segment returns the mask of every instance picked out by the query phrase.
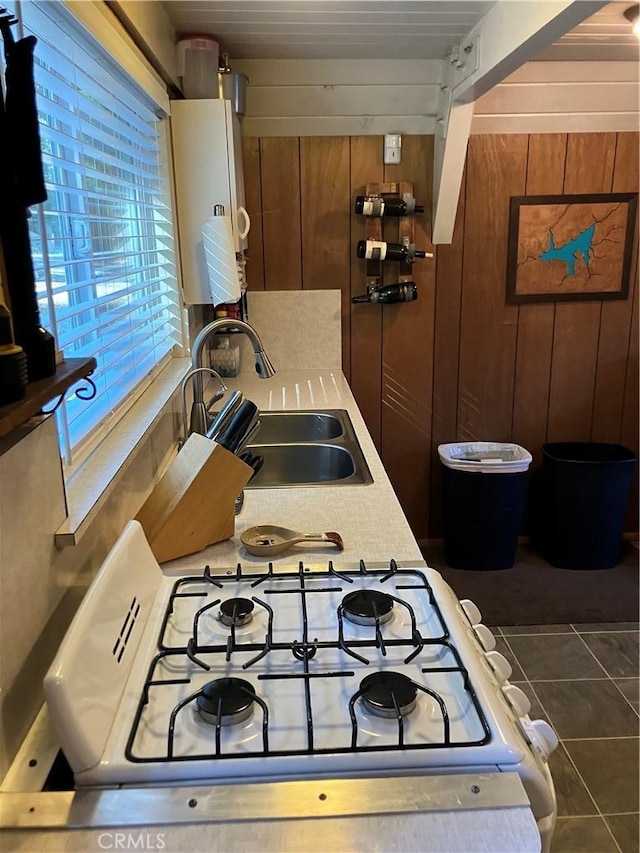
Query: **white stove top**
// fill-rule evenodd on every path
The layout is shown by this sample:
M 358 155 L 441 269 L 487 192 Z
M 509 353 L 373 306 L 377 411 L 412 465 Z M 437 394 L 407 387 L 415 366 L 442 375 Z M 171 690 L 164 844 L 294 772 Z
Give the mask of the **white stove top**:
M 79 785 L 141 785 L 198 780 L 227 781 L 368 775 L 510 769 L 532 760 L 532 753 L 477 640 L 477 633 L 440 575 L 424 566 L 386 565 L 334 566 L 244 567 L 177 578 L 164 576 L 154 559 L 139 524 L 131 522 L 112 551 L 76 617 L 44 684 L 51 717 Z M 247 612 L 253 617 L 245 624 L 224 624 Z
M 139 703 L 124 752 L 134 761 L 158 762 L 189 759 L 191 766 L 177 773 L 211 774 L 211 759 L 238 761 L 238 756 L 278 758 L 279 767 L 323 753 L 334 757 L 336 769 L 347 771 L 355 753 L 372 751 L 362 765 L 376 766 L 388 750 L 450 749 L 489 743 L 490 729 L 436 604 L 431 604 L 424 571 L 399 568 L 393 573 L 387 568 L 373 571 L 301 572 L 273 575 L 253 571 L 240 577 L 223 574 L 212 582 L 195 577 L 178 580 L 170 591 L 160 624 L 149 625 L 150 646 L 141 657 L 153 660 L 146 675 L 146 700 Z M 386 610 L 387 621 L 362 625 L 362 611 L 350 620 L 350 608 L 368 608 Z M 225 625 L 221 613 L 233 611 L 253 609 L 251 622 L 238 627 Z M 201 714 L 198 695 L 209 684 L 220 704 Z M 381 675 L 396 674 L 399 687 L 382 680 L 381 693 L 366 701 Z M 243 680 L 234 699 L 217 689 L 239 687 L 229 678 Z M 248 703 L 247 718 L 228 725 L 227 716 L 242 716 Z M 374 687 L 362 692 L 362 681 L 373 676 Z M 192 766 L 196 760 L 208 762 L 203 771 Z M 261 772 L 269 772 L 263 760 Z M 161 775 L 173 772 L 163 767 Z

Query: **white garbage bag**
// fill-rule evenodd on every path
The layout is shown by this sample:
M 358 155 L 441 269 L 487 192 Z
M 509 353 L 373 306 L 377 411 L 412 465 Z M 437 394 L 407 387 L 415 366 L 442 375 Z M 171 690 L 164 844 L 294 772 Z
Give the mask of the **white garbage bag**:
M 533 459 L 529 451 L 519 445 L 510 443 L 480 442 L 464 442 L 443 444 L 438 446 L 438 452 L 441 462 L 448 468 L 462 471 L 480 473 L 513 473 L 527 471 Z

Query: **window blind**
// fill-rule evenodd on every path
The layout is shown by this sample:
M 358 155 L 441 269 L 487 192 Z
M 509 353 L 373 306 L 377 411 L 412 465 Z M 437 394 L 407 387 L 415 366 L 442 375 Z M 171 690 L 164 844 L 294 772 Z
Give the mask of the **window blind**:
M 89 434 L 120 410 L 129 395 L 182 339 L 170 201 L 165 126 L 154 105 L 82 29 L 60 3 L 16 3 L 25 34 L 32 33 L 39 39 L 35 51 L 35 76 L 42 149 L 48 201 L 31 211 L 30 235 L 42 324 L 53 333 L 65 357 L 95 356 L 98 366 L 93 376 L 98 395 L 88 403 L 72 394 L 59 409 L 59 430 L 66 458 Z

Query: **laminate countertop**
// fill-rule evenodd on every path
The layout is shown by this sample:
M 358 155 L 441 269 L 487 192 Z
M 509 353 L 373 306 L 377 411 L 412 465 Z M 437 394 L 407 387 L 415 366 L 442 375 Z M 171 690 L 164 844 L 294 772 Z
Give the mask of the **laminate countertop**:
M 262 380 L 250 373 L 226 381 L 230 389 L 239 389 L 263 411 L 283 411 L 342 409 L 347 411 L 373 479 L 371 484 L 337 485 L 245 490 L 243 508 L 236 518 L 235 535 L 229 540 L 212 546 L 196 554 L 166 563 L 162 567 L 168 571 L 200 570 L 206 562 L 213 568 L 235 566 L 238 561 L 250 564 L 265 563 L 265 558 L 250 555 L 241 545 L 240 536 L 246 528 L 262 524 L 275 524 L 292 529 L 309 532 L 338 531 L 344 542 L 344 552 L 322 545 L 297 546 L 273 559 L 274 565 L 288 565 L 302 559 L 312 564 L 330 559 L 342 563 L 374 561 L 423 562 L 423 558 L 345 378 L 341 370 L 292 370 L 278 372 L 272 379 Z

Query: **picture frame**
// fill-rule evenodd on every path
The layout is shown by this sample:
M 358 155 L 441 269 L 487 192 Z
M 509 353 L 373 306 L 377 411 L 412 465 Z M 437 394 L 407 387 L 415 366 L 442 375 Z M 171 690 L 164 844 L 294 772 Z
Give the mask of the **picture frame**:
M 595 194 L 520 196 L 511 197 L 510 208 L 507 277 L 507 302 L 513 304 L 547 302 L 624 299 L 628 297 L 638 199 L 638 193 L 605 193 Z

